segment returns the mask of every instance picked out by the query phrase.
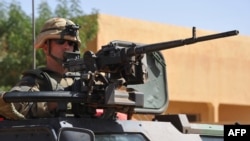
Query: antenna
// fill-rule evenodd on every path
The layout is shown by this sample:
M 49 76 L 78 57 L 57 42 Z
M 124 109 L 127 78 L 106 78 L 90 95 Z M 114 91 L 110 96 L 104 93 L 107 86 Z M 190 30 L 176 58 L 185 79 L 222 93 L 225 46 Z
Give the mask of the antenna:
M 34 5 L 34 0 L 32 0 L 32 28 L 33 34 L 31 35 L 33 35 L 32 39 L 33 43 L 33 69 L 37 68 L 36 67 L 36 56 L 35 41 L 35 20 Z

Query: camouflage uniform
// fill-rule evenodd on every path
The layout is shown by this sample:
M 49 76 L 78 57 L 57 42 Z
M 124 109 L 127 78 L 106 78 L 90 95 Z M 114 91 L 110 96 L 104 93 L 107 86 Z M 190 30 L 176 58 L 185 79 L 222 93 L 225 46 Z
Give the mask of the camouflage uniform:
M 45 68 L 40 69 L 32 70 L 24 72 L 22 79 L 10 91 L 61 91 L 69 88 L 73 81 L 72 79 L 67 78 L 63 78 L 61 74 L 51 71 Z M 79 51 L 79 47 L 81 46 L 81 42 L 79 36 L 79 26 L 75 24 L 71 21 L 63 18 L 52 18 L 46 21 L 35 43 L 35 49 L 43 48 L 43 44 L 47 41 L 51 39 L 63 39 L 73 41 L 77 43 L 74 47 L 74 52 Z M 53 117 L 56 109 L 51 110 L 50 105 L 56 104 L 51 102 L 40 102 L 34 103 L 30 102 L 18 103 L 6 103 L 3 99 L 4 91 L 0 95 L 0 115 L 8 119 L 22 119 L 26 118 L 45 117 Z
M 41 69 L 33 70 L 24 73 L 24 75 L 20 82 L 14 87 L 13 87 L 11 91 L 61 91 L 65 89 L 69 89 L 73 82 L 73 80 L 69 78 L 64 78 L 59 74 L 58 73 L 47 70 L 44 68 Z M 26 103 L 14 103 L 16 110 L 20 112 L 22 114 L 27 118 L 42 117 L 52 117 L 55 115 L 54 113 L 56 109 L 52 110 L 51 112 L 48 108 L 48 102 L 42 102 L 34 103 L 36 104 L 29 102 L 31 103 L 24 102 Z

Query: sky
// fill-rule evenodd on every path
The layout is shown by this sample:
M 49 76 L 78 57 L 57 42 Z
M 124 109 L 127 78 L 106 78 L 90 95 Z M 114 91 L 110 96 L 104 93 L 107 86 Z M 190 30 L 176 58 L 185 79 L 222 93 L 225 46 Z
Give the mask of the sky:
M 81 0 L 81 6 L 84 13 L 89 14 L 94 9 L 98 10 L 102 14 L 107 14 L 122 17 L 142 20 L 147 21 L 179 26 L 188 27 L 192 28 L 194 26 L 198 29 L 220 32 L 235 30 L 239 30 L 240 34 L 243 35 L 250 36 L 250 0 L 184 0 Z M 21 5 L 23 10 L 28 14 L 32 15 L 32 0 L 17 0 Z M 53 10 L 57 4 L 57 0 L 49 0 L 47 1 Z M 35 10 L 42 0 L 34 0 Z

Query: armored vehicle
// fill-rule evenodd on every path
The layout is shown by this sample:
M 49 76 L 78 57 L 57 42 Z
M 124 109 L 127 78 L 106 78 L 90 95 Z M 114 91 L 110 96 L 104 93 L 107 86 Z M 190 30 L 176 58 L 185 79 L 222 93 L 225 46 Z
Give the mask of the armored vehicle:
M 9 120 L 2 118 L 0 121 L 0 137 L 1 141 L 92 141 L 158 141 L 162 140 L 175 141 L 216 141 L 223 140 L 223 125 L 191 123 L 185 114 L 171 115 L 161 115 L 168 108 L 168 92 L 166 70 L 166 63 L 163 56 L 159 51 L 165 49 L 173 48 L 198 42 L 231 36 L 239 34 L 237 30 L 199 37 L 195 36 L 195 28 L 193 28 L 193 37 L 185 39 L 178 40 L 146 45 L 137 43 L 115 40 L 104 46 L 96 53 L 87 50 L 82 57 L 78 54 L 73 54 L 69 52 L 64 53 L 70 58 L 64 61 L 64 67 L 70 71 L 64 76 L 77 78 L 73 85 L 73 91 L 54 91 L 32 92 L 7 92 L 3 97 L 5 102 L 47 102 L 51 101 L 59 103 L 58 112 L 57 116 L 52 118 L 40 118 L 20 120 Z M 132 116 L 135 114 L 152 114 L 156 116 L 150 121 L 145 121 L 137 120 Z M 68 103 L 71 103 L 71 109 L 67 108 Z M 119 115 L 123 115 L 124 119 Z

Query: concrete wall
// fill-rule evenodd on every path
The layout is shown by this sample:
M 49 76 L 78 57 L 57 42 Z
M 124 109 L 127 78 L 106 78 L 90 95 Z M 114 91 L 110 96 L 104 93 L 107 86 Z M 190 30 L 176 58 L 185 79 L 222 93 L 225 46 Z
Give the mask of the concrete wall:
M 245 114 L 247 107 L 249 110 L 250 104 L 250 52 L 250 36 L 245 36 L 240 35 L 198 43 L 162 51 L 166 60 L 167 65 L 168 87 L 170 103 L 166 113 L 194 113 L 201 116 L 201 122 L 228 122 L 241 121 L 250 123 L 250 114 Z M 148 44 L 149 43 L 153 43 L 188 38 L 192 36 L 192 27 L 182 27 L 171 25 L 126 18 L 100 14 L 98 19 L 99 21 L 99 30 L 97 38 L 88 44 L 88 49 L 95 51 L 101 48 L 101 46 L 106 44 L 113 40 L 123 40 Z M 217 33 L 216 31 L 209 31 L 197 28 L 197 37 L 205 35 Z M 237 106 L 238 116 L 229 119 L 225 118 L 231 115 L 230 109 L 235 105 Z M 203 108 L 196 108 L 200 105 L 203 105 Z M 223 114 L 219 113 L 220 110 Z M 245 108 L 240 108 L 242 106 Z

